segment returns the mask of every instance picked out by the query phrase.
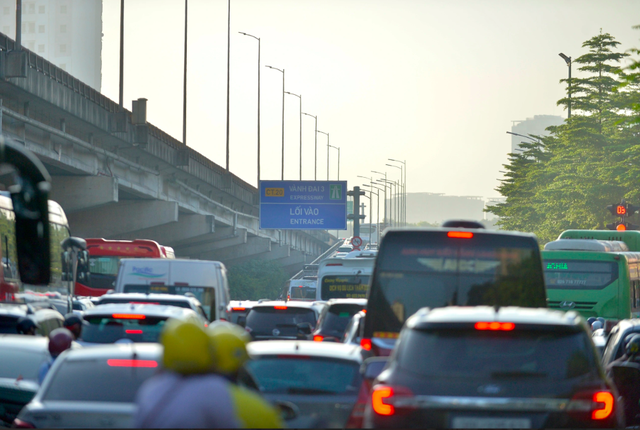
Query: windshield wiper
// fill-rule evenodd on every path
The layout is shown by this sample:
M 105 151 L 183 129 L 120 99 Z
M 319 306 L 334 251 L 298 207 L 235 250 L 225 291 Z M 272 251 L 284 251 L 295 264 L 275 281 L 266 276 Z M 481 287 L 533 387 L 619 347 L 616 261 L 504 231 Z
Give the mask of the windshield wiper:
M 291 387 L 287 389 L 287 393 L 292 394 L 336 394 L 336 392 L 335 391 L 312 388 L 292 387 Z
M 546 377 L 548 374 L 545 372 L 521 371 L 500 371 L 496 372 L 492 372 L 490 377 L 497 379 L 517 378 L 522 377 L 540 377 L 538 378 Z

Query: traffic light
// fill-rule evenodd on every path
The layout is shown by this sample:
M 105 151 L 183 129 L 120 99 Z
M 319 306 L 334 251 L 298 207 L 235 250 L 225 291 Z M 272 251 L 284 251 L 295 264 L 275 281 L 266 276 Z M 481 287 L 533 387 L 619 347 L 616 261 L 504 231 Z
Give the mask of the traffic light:
M 639 230 L 640 226 L 626 222 L 620 221 L 616 221 L 618 222 L 611 223 L 606 225 L 606 228 L 610 230 L 626 231 L 627 230 Z
M 618 204 L 608 205 L 607 208 L 614 216 L 620 217 L 620 220 L 606 225 L 606 228 L 612 230 L 624 231 L 627 230 L 636 230 L 640 229 L 640 227 L 636 225 L 626 222 L 626 218 L 632 215 L 640 210 L 640 206 L 635 206 L 628 203 L 624 199 Z

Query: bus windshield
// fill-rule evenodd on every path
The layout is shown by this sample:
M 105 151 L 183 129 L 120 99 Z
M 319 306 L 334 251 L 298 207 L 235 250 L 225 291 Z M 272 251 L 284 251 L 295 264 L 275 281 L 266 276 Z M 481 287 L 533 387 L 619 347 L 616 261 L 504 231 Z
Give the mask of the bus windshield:
M 604 288 L 614 282 L 618 277 L 618 262 L 612 262 L 593 261 L 583 260 L 544 260 L 544 270 L 547 289 L 570 289 L 574 290 L 578 289 L 599 290 Z
M 475 233 L 466 238 L 449 238 L 446 231 L 406 231 L 388 235 L 383 240 L 369 297 L 366 334 L 370 335 L 374 332 L 398 332 L 408 317 L 423 307 L 466 306 L 488 305 L 505 306 L 546 307 L 546 294 L 539 249 L 535 240 L 527 236 Z

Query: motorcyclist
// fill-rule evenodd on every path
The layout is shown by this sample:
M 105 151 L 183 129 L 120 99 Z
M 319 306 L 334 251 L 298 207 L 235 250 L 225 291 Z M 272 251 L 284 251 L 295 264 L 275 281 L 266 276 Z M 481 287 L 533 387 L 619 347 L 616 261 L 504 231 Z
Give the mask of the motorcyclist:
M 169 319 L 161 332 L 160 341 L 164 347 L 163 362 L 164 370 L 147 380 L 138 391 L 136 398 L 137 410 L 134 420 L 134 425 L 139 428 L 236 428 L 241 426 L 241 421 L 237 418 L 233 401 L 230 391 L 230 382 L 214 372 L 214 356 L 210 339 L 201 322 Z
M 81 340 L 82 329 L 84 321 L 82 317 L 74 313 L 70 313 L 65 316 L 63 327 L 68 329 L 73 335 L 75 341 Z
M 58 328 L 50 332 L 48 348 L 51 357 L 46 362 L 42 363 L 38 373 L 38 379 L 40 385 L 45 378 L 45 377 L 57 357 L 64 351 L 71 347 L 73 340 L 73 335 L 67 328 Z
M 640 334 L 630 334 L 624 339 L 625 345 L 625 352 L 622 356 L 615 360 L 610 363 L 607 367 L 607 373 L 612 377 L 612 367 L 619 363 L 628 362 L 632 362 L 640 364 Z
M 232 382 L 229 389 L 233 402 L 237 410 L 237 416 L 243 428 L 280 428 L 284 426 L 277 410 L 260 396 L 257 392 L 238 384 L 239 373 L 243 366 L 249 359 L 246 344 L 251 341 L 250 335 L 243 329 L 237 325 L 225 322 L 218 322 L 211 325 L 207 330 L 211 342 L 214 355 L 214 367 L 216 372 L 222 375 L 228 380 Z
M 16 327 L 18 334 L 30 335 L 35 336 L 36 332 L 39 327 L 33 320 L 27 317 L 21 317 L 18 322 Z

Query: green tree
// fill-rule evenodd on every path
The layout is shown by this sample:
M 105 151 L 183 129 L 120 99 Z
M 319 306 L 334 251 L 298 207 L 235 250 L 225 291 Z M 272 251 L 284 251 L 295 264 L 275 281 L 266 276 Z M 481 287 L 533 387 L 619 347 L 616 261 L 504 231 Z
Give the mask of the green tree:
M 284 286 L 288 280 L 288 276 L 280 264 L 274 261 L 260 260 L 255 259 L 242 264 L 232 266 L 228 269 L 229 287 L 232 300 L 258 300 L 263 298 L 276 299 L 281 295 Z

